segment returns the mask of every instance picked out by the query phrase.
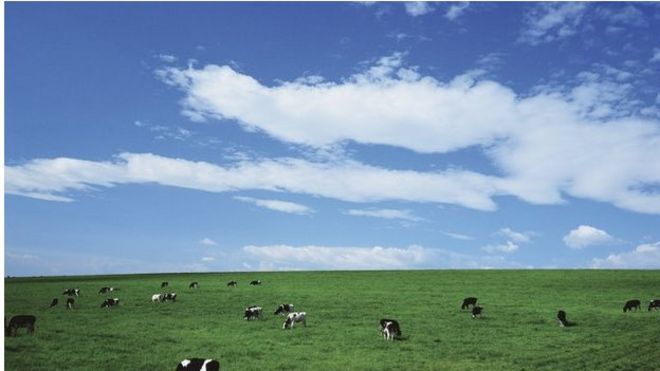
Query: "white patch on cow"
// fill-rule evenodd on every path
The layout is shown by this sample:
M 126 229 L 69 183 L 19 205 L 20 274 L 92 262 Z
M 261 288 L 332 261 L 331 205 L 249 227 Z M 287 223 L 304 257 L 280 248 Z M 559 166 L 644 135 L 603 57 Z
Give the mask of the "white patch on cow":
M 191 362 L 190 360 L 186 359 L 185 359 L 180 363 L 183 367 L 187 367 Z
M 206 365 L 214 360 L 210 359 L 206 359 L 203 364 L 201 368 L 200 367 L 200 371 L 207 371 Z

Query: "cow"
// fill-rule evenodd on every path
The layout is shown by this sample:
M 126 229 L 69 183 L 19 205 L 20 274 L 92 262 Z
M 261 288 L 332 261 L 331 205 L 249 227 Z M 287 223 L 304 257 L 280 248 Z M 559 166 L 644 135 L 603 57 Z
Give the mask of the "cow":
M 175 371 L 220 371 L 220 365 L 218 361 L 213 359 L 193 358 L 182 360 L 178 365 Z
M 477 298 L 475 297 L 468 297 L 464 299 L 461 307 L 462 311 L 464 309 L 469 309 L 469 307 L 470 305 L 474 307 L 477 303 Z
M 67 298 L 66 307 L 67 310 L 69 310 L 73 309 L 74 301 L 74 299 L 72 298 Z
M 227 287 L 236 287 L 238 283 L 236 282 L 238 281 L 231 281 L 227 283 Z
M 161 284 L 161 288 L 164 288 L 169 286 L 169 282 L 165 281 L 164 280 Z
M 649 301 L 648 311 L 650 311 L 654 308 L 656 310 L 660 309 L 660 299 L 654 299 Z
M 109 309 L 114 306 L 118 306 L 119 304 L 120 299 L 118 298 L 108 298 L 101 304 L 101 308 L 107 308 Z
M 80 296 L 80 289 L 76 288 L 68 288 L 70 289 L 65 289 L 62 295 L 75 296 L 77 297 Z
M 190 289 L 194 289 L 198 288 L 199 285 L 198 282 L 194 282 L 190 283 L 189 287 Z
M 292 329 L 293 325 L 297 322 L 302 322 L 302 323 L 306 328 L 306 312 L 292 312 L 287 315 L 287 318 L 283 324 L 283 329 Z
M 250 306 L 245 309 L 244 315 L 244 319 L 249 321 L 251 319 L 257 319 L 261 318 L 262 314 L 262 307 L 258 306 Z
M 103 287 L 99 290 L 98 294 L 106 293 L 116 291 L 120 290 L 118 289 L 120 288 L 109 287 Z
M 152 295 L 152 302 L 163 302 L 165 299 L 165 294 L 161 294 L 156 294 Z
M 261 285 L 261 281 L 259 280 L 254 280 L 250 282 L 250 285 Z
M 474 319 L 478 317 L 481 317 L 481 315 L 483 308 L 479 306 L 474 306 L 472 309 L 472 318 Z
M 389 340 L 393 340 L 401 337 L 401 332 L 399 323 L 395 320 L 389 319 L 380 319 L 381 332 L 383 335 L 384 339 Z
M 51 302 L 50 306 L 48 307 L 51 308 L 58 305 L 58 301 L 59 302 L 57 298 L 54 298 Z
M 16 315 L 11 318 L 8 324 L 5 325 L 5 330 L 6 336 L 16 336 L 19 328 L 26 328 L 28 334 L 34 334 L 36 318 L 34 315 Z
M 176 301 L 177 294 L 175 293 L 165 293 L 163 297 L 163 301 L 168 301 L 168 300 L 172 301 Z
M 564 310 L 559 310 L 557 314 L 557 318 L 561 327 L 568 327 L 573 325 L 573 323 L 572 323 L 567 320 L 566 313 Z
M 274 315 L 289 313 L 293 312 L 294 310 L 294 305 L 292 304 L 282 304 L 281 303 L 274 313 Z
M 633 307 L 636 311 L 641 309 L 641 304 L 640 300 L 634 299 L 632 300 L 628 300 L 625 304 L 623 308 L 623 312 L 632 311 Z

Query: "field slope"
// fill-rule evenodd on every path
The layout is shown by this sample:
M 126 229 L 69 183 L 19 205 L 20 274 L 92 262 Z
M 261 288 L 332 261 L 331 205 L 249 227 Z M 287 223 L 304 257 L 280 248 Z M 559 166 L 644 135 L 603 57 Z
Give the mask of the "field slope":
M 592 370 L 657 369 L 660 358 L 660 311 L 647 312 L 648 299 L 660 297 L 660 271 L 407 271 L 175 274 L 74 277 L 18 278 L 5 279 L 5 317 L 17 314 L 33 314 L 38 317 L 34 336 L 5 337 L 5 369 L 10 370 L 173 370 L 181 359 L 192 356 L 217 358 L 225 370 L 488 370 L 588 369 Z M 282 331 L 282 318 L 272 314 L 279 303 L 291 303 L 308 314 L 308 326 Z M 394 318 L 400 321 L 405 340 L 393 342 L 384 341 L 378 331 L 378 320 L 383 317 Z M 475 321 L 459 306 L 465 296 L 477 296 L 484 309 L 484 318 Z M 160 281 L 168 281 L 179 297 L 176 303 L 151 303 L 151 295 L 160 292 Z M 78 286 L 82 292 L 73 311 L 64 310 L 62 289 Z M 242 319 L 243 307 L 254 304 L 264 306 L 264 320 L 248 322 Z M 625 300 L 633 298 L 642 299 L 643 311 L 623 314 L 622 309 Z M 558 309 L 564 309 L 576 327 L 559 328 L 554 317 Z M 121 307 L 111 310 L 100 309 L 104 297 L 120 297 Z M 96 294 L 101 286 L 121 287 L 121 291 L 108 295 Z M 61 299 L 58 308 L 46 309 L 55 296 Z M 255 288 L 247 284 L 251 279 L 262 279 L 263 285 Z M 191 281 L 198 281 L 201 286 L 195 290 L 187 289 Z M 225 287 L 230 279 L 240 282 L 237 288 Z

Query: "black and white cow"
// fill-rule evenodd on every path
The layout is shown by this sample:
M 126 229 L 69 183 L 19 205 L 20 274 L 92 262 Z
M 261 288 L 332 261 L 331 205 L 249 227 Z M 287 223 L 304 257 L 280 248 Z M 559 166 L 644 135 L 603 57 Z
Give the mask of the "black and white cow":
M 190 289 L 194 289 L 198 288 L 199 285 L 198 282 L 194 282 L 190 283 L 189 287 Z
M 399 323 L 395 320 L 389 319 L 380 319 L 381 332 L 383 335 L 384 339 L 389 340 L 393 340 L 401 337 L 401 332 Z
M 163 299 L 163 301 L 176 301 L 177 295 L 176 293 L 165 293 Z
M 475 297 L 468 297 L 464 299 L 461 307 L 462 311 L 464 309 L 469 309 L 469 307 L 470 305 L 474 307 L 477 303 L 477 298 Z
M 108 298 L 101 304 L 101 308 L 108 308 L 108 309 L 112 307 L 117 306 L 119 305 L 120 299 L 118 298 Z
M 250 282 L 250 285 L 261 285 L 261 281 L 259 280 L 254 280 Z
M 560 327 L 567 327 L 571 325 L 571 323 L 567 320 L 566 313 L 564 310 L 559 310 L 557 316 L 558 322 L 559 320 Z
M 109 292 L 118 291 L 119 289 L 120 288 L 108 287 L 103 287 L 99 290 L 98 294 L 108 293 Z
M 69 310 L 73 309 L 74 301 L 74 299 L 72 298 L 67 298 L 66 307 L 67 310 Z
M 302 322 L 302 323 L 306 328 L 306 312 L 293 312 L 288 314 L 286 319 L 284 323 L 283 324 L 283 329 L 291 329 L 295 323 Z
M 220 365 L 218 361 L 213 359 L 193 358 L 182 360 L 178 365 L 175 371 L 220 371 Z
M 478 317 L 481 317 L 481 315 L 483 308 L 479 306 L 474 306 L 472 309 L 472 318 L 474 319 Z
M 632 299 L 634 300 L 628 300 L 625 304 L 623 308 L 623 312 L 632 311 L 632 309 L 639 310 L 641 310 L 641 304 L 640 300 L 636 299 Z
M 74 296 L 78 297 L 79 295 L 80 297 L 80 289 L 78 288 L 70 288 L 64 290 L 63 295 Z
M 161 288 L 164 288 L 169 286 L 169 282 L 165 281 L 161 283 Z
M 57 298 L 54 298 L 51 302 L 50 306 L 48 307 L 51 308 L 58 305 L 58 301 L 59 302 Z
M 161 293 L 160 294 L 156 294 L 152 295 L 152 302 L 163 302 L 165 299 L 165 294 Z
M 258 306 L 250 306 L 245 309 L 244 315 L 244 319 L 249 321 L 251 319 L 258 319 L 262 317 L 262 307 Z
M 16 315 L 11 318 L 8 324 L 5 325 L 5 330 L 6 336 L 16 336 L 19 328 L 26 328 L 28 334 L 34 334 L 36 318 L 34 315 Z
M 660 299 L 652 299 L 654 300 L 650 300 L 648 308 L 648 312 L 649 311 L 652 309 L 656 309 L 656 310 L 660 309 Z
M 238 283 L 236 282 L 238 281 L 231 281 L 227 283 L 227 287 L 236 287 Z
M 274 313 L 274 315 L 284 314 L 293 312 L 294 310 L 294 305 L 292 304 L 280 304 Z

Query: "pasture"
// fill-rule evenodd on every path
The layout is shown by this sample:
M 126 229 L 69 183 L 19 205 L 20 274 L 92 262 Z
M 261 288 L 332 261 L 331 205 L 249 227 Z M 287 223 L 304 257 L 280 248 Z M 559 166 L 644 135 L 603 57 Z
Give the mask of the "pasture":
M 660 311 L 647 311 L 648 299 L 660 297 L 660 271 L 532 270 L 515 271 L 511 270 L 456 271 L 287 272 L 131 275 L 71 277 L 15 278 L 5 280 L 5 315 L 34 314 L 37 318 L 35 335 L 26 335 L 23 329 L 18 337 L 5 337 L 5 370 L 174 370 L 178 362 L 187 357 L 205 357 L 219 359 L 222 370 L 536 370 L 540 369 L 641 370 L 657 369 L 660 358 Z M 307 312 L 307 327 L 297 325 L 291 330 L 282 330 L 283 317 L 273 315 L 277 305 L 292 302 L 296 310 Z M 405 339 L 398 341 L 384 341 L 379 331 L 378 322 L 382 317 L 398 319 Z M 484 309 L 482 319 L 472 319 L 468 310 L 460 311 L 462 298 L 475 295 Z M 63 289 L 79 287 L 83 296 L 76 298 L 75 310 L 65 311 Z M 251 304 L 264 307 L 263 320 L 243 321 L 243 309 Z M 152 303 L 151 296 L 160 292 L 177 292 L 177 302 Z M 642 299 L 642 311 L 623 314 L 625 300 Z M 565 310 L 574 327 L 560 328 L 555 316 L 559 309 Z M 117 297 L 122 300 L 118 308 L 100 309 L 103 299 Z M 120 291 L 107 294 L 96 294 L 102 286 L 120 287 Z M 58 307 L 46 309 L 54 297 L 60 298 Z M 238 280 L 238 288 L 225 287 L 230 280 Z M 253 279 L 261 279 L 262 286 L 248 286 Z M 187 288 L 192 281 L 200 282 L 198 290 Z M 169 281 L 170 288 L 160 289 L 161 281 Z

